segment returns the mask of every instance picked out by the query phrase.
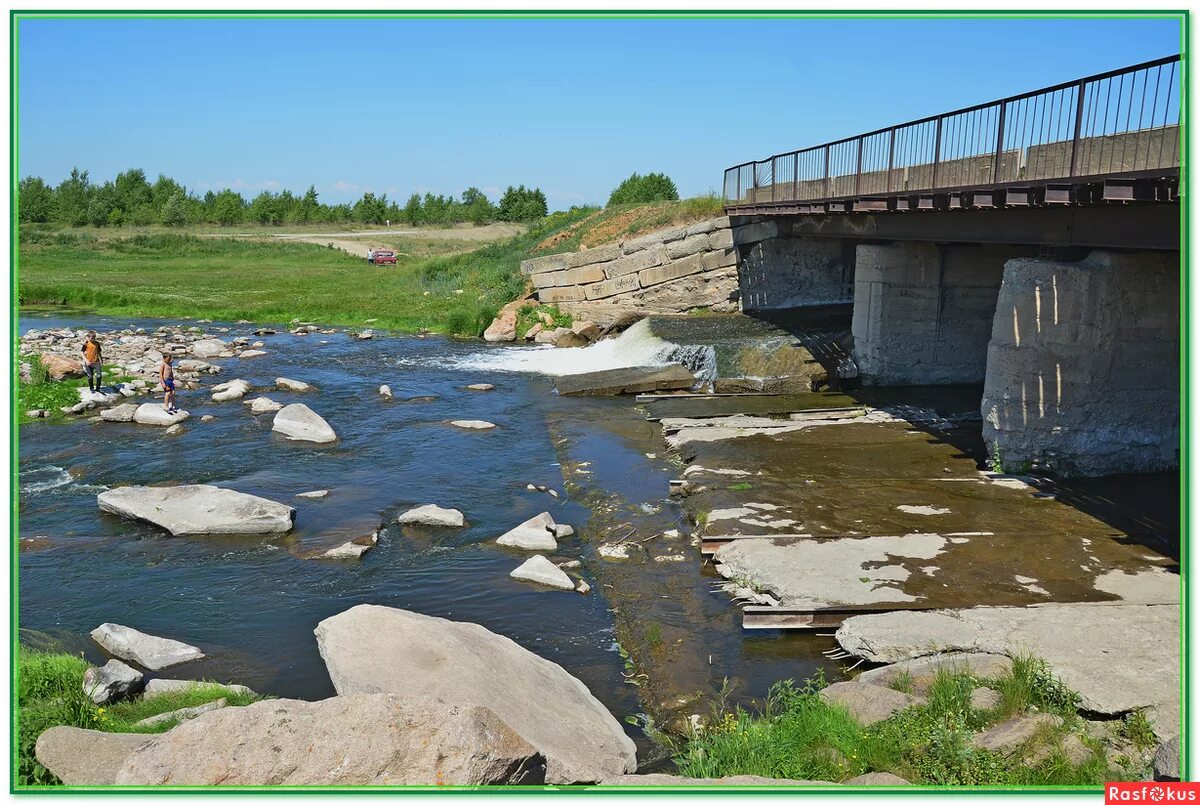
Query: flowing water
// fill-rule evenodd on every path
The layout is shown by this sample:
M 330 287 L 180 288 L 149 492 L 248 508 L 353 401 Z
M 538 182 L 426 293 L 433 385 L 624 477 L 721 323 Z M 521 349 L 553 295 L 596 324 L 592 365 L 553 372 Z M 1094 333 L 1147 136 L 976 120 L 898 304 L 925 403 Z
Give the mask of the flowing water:
M 667 459 L 660 433 L 626 400 L 558 398 L 547 375 L 669 360 L 673 346 L 643 331 L 584 350 L 498 347 L 437 337 L 382 337 L 360 342 L 344 334 L 295 337 L 284 333 L 266 339 L 266 357 L 222 360 L 223 372 L 205 385 L 241 377 L 280 403 L 304 402 L 326 418 L 341 438 L 331 447 L 288 441 L 270 431 L 271 415 L 253 416 L 240 401 L 213 403 L 205 389 L 181 392 L 179 404 L 193 414 L 181 436 L 168 436 L 160 428 L 76 419 L 64 424 L 32 423 L 19 429 L 19 525 L 22 538 L 42 537 L 19 555 L 19 619 L 24 634 L 47 633 L 65 647 L 102 659 L 86 633 L 107 620 L 200 646 L 210 657 L 165 673 L 240 682 L 272 695 L 315 699 L 333 694 L 311 631 L 321 619 L 360 603 L 378 603 L 482 625 L 561 665 L 586 683 L 619 719 L 667 705 L 703 712 L 698 698 L 733 680 L 739 699 L 760 696 L 775 679 L 806 676 L 823 663 L 812 639 L 744 634 L 737 614 L 685 538 L 669 549 L 687 561 L 608 567 L 595 556 L 595 543 L 622 522 L 650 536 L 685 523 L 667 497 L 668 483 L 680 470 Z M 174 537 L 153 526 L 102 514 L 95 494 L 121 484 L 211 483 L 291 504 L 297 509 L 296 528 L 286 537 Z M 591 595 L 540 590 L 508 578 L 526 555 L 496 547 L 494 537 L 545 509 L 580 533 L 560 546 L 560 555 L 581 555 Z M 425 502 L 460 508 L 470 523 L 465 529 L 412 529 L 391 522 L 400 511 Z M 299 558 L 306 548 L 366 534 L 383 523 L 379 545 L 358 561 L 320 561 Z M 21 328 L 90 327 L 100 331 L 165 322 L 86 316 L 22 316 Z M 310 382 L 320 391 L 306 394 L 271 390 L 278 375 Z M 489 432 L 462 431 L 445 423 L 451 419 L 484 419 L 499 425 Z M 254 326 L 230 325 L 223 338 L 249 335 Z M 330 489 L 325 499 L 296 498 L 299 492 Z M 557 490 L 561 497 L 526 490 L 529 483 Z M 496 391 L 475 392 L 466 384 L 494 382 Z M 391 385 L 393 401 L 377 396 L 380 383 Z M 630 732 L 647 748 L 646 736 L 630 725 Z

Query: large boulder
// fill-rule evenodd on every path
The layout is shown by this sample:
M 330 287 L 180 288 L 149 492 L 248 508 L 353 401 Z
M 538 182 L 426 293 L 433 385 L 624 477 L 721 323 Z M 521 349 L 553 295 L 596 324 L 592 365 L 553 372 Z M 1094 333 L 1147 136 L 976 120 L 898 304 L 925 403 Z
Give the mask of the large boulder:
M 556 525 L 551 516 L 548 512 L 543 512 L 512 529 L 501 536 L 497 540 L 497 544 L 505 546 L 537 551 L 555 551 L 558 547 L 556 536 Z
M 515 310 L 507 309 L 497 316 L 484 332 L 484 340 L 490 342 L 510 342 L 516 340 L 517 314 Z
M 35 756 L 39 763 L 55 775 L 66 785 L 111 785 L 115 783 L 117 773 L 130 755 L 154 740 L 155 735 L 104 732 L 57 725 L 42 733 L 35 743 Z
M 826 703 L 843 706 L 854 719 L 865 727 L 890 717 L 895 712 L 918 703 L 918 699 L 911 695 L 885 687 L 852 681 L 835 683 L 821 690 L 819 695 Z
M 427 504 L 410 509 L 396 517 L 396 522 L 401 524 L 452 527 L 463 527 L 466 523 L 465 518 L 461 511 L 454 509 L 441 507 L 435 504 Z
M 504 722 L 546 755 L 547 783 L 593 782 L 636 771 L 635 745 L 618 722 L 580 681 L 555 664 L 535 655 L 509 639 L 476 624 L 453 621 L 377 605 L 359 605 L 320 622 L 315 630 L 319 649 L 338 695 L 384 692 L 482 705 L 494 711 Z
M 169 413 L 158 403 L 145 403 L 138 406 L 133 416 L 133 421 L 140 424 L 168 427 L 179 423 L 190 417 L 189 411 L 179 410 L 175 413 Z
M 186 693 L 195 689 L 207 687 L 214 683 L 195 680 L 187 680 L 156 678 L 146 683 L 143 698 L 148 699 L 167 694 L 180 693 Z M 228 691 L 250 695 L 255 695 L 253 690 L 243 685 L 229 683 L 220 686 Z
M 83 691 L 95 704 L 100 705 L 136 694 L 144 686 L 144 677 L 142 673 L 132 668 L 119 660 L 113 659 L 101 667 L 89 667 L 85 672 L 83 680 Z
M 60 380 L 77 377 L 82 377 L 85 373 L 82 366 L 81 360 L 76 360 L 63 356 L 51 353 L 43 353 L 40 357 L 42 363 L 46 368 L 50 377 L 55 380 Z
M 263 498 L 210 485 L 199 484 L 162 487 L 134 486 L 113 488 L 97 494 L 97 502 L 102 511 L 149 522 L 164 528 L 176 536 L 226 534 L 263 534 L 284 533 L 291 530 L 295 514 L 295 508 Z
M 512 578 L 562 590 L 574 591 L 576 585 L 567 574 L 544 556 L 539 554 L 530 558 L 509 574 Z
M 281 410 L 284 405 L 264 396 L 260 396 L 250 400 L 244 400 L 243 405 L 249 405 L 252 413 L 255 414 L 274 412 Z
M 340 696 L 316 702 L 281 699 L 207 712 L 158 736 L 128 757 L 114 778 L 119 785 L 442 785 L 537 784 L 544 780 L 544 760 L 538 751 L 486 707 L 382 694 Z
M 337 435 L 325 420 L 305 405 L 301 403 L 295 403 L 284 407 L 277 412 L 273 421 L 272 430 L 281 433 L 290 440 L 307 441 L 317 443 L 329 443 L 337 440 Z
M 1039 713 L 1031 715 L 1023 715 L 1007 720 L 973 736 L 969 744 L 974 748 L 1003 753 L 1010 753 L 1030 740 L 1045 727 L 1056 727 L 1062 724 L 1062 720 L 1059 716 L 1048 713 Z
M 202 339 L 194 342 L 191 347 L 191 352 L 198 358 L 204 359 L 217 357 L 229 349 L 229 345 L 218 339 Z
M 102 420 L 112 422 L 133 422 L 139 406 L 134 403 L 125 403 L 104 410 L 99 413 Z
M 205 654 L 196 647 L 174 640 L 150 635 L 129 627 L 113 623 L 103 623 L 91 632 L 90 636 L 109 653 L 119 658 L 131 661 L 151 670 L 159 670 L 170 666 L 203 658 Z

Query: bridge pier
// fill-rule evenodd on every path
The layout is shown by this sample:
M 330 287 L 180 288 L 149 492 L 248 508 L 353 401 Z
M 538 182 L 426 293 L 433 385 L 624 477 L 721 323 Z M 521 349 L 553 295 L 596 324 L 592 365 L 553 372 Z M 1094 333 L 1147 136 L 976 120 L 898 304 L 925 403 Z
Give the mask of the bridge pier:
M 839 239 L 792 236 L 789 221 L 768 220 L 733 226 L 733 242 L 739 253 L 738 270 L 742 309 L 746 311 L 762 311 L 830 305 L 849 304 L 853 299 L 854 276 L 854 249 L 851 242 Z
M 1179 362 L 1179 252 L 1092 252 L 1080 262 L 1014 258 L 1006 263 L 992 327 L 982 408 L 984 440 L 1009 471 L 1037 463 L 1061 475 L 1096 475 L 1178 468 L 1180 367 Z
M 985 375 L 988 341 L 1006 259 L 1033 253 L 1031 249 L 1015 246 L 947 245 L 919 241 L 884 244 L 859 244 L 855 264 L 853 332 L 855 357 L 862 380 L 867 385 L 929 385 L 982 383 Z

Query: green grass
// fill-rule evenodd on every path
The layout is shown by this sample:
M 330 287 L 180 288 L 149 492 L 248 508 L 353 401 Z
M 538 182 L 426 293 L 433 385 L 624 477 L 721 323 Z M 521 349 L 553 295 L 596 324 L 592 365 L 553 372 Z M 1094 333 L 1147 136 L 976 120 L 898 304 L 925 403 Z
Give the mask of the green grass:
M 546 238 L 589 215 L 591 209 L 554 214 L 519 236 L 465 253 L 436 256 L 401 256 L 399 266 L 376 268 L 337 249 L 302 243 L 207 237 L 168 233 L 104 239 L 85 233 L 38 231 L 22 238 L 19 256 L 19 297 L 22 305 L 54 304 L 125 316 L 189 316 L 216 319 L 280 322 L 298 318 L 330 325 L 360 325 L 367 318 L 376 318 L 375 328 L 411 331 L 422 329 L 467 336 L 479 336 L 500 307 L 523 294 L 526 285 L 518 265 Z
M 51 379 L 41 361 L 39 356 L 33 355 L 28 360 L 31 366 L 31 379 L 27 382 L 23 381 L 18 384 L 18 414 L 19 424 L 37 420 L 29 418 L 28 411 L 38 409 L 48 409 L 51 420 L 63 419 L 65 415 L 60 411 L 61 407 L 77 404 L 80 400 L 78 389 L 87 387 L 87 378 L 71 378 L 58 381 Z M 129 381 L 131 377 L 116 372 L 113 367 L 105 365 L 103 375 L 103 384 L 108 385 Z
M 148 727 L 138 727 L 134 722 L 151 716 L 224 698 L 229 706 L 242 706 L 255 701 L 256 697 L 234 691 L 213 682 L 182 692 L 117 703 L 104 707 L 95 706 L 83 689 L 83 677 L 88 665 L 80 656 L 34 649 L 22 646 L 18 651 L 17 687 L 18 699 L 17 783 L 23 786 L 57 785 L 59 781 L 35 760 L 34 749 L 38 736 L 52 727 L 62 725 L 111 732 L 159 733 L 176 725 L 175 719 Z
M 747 491 L 753 488 L 751 484 L 747 482 L 738 482 L 728 486 L 728 489 L 732 491 Z
M 1079 700 L 1038 661 L 1022 657 L 1007 677 L 986 683 L 1002 691 L 1004 702 L 997 710 L 983 711 L 971 707 L 971 693 L 981 682 L 966 673 L 938 673 L 925 695 L 925 701 L 868 727 L 861 726 L 841 707 L 825 703 L 818 694 L 825 684 L 822 674 L 800 686 L 789 680 L 774 685 L 762 705 L 754 713 L 742 708 L 716 710 L 709 726 L 685 745 L 674 758 L 680 774 L 693 777 L 717 777 L 745 774 L 776 778 L 838 782 L 869 772 L 891 772 L 915 784 L 938 785 L 1058 786 L 1096 786 L 1113 779 L 1136 779 L 1139 770 L 1109 767 L 1099 744 L 1083 737 L 1093 754 L 1081 764 L 1072 764 L 1057 747 L 1066 733 L 1077 729 L 1080 721 L 1071 703 Z M 1014 754 L 1003 755 L 970 747 L 970 736 L 1006 719 L 1033 710 L 1064 715 L 1063 726 L 1047 728 Z M 897 681 L 897 687 L 913 689 L 910 677 Z M 1036 758 L 1032 753 L 1049 748 Z
M 541 323 L 546 330 L 552 330 L 558 327 L 570 327 L 573 321 L 571 316 L 563 312 L 555 305 L 542 305 L 530 304 L 521 307 L 518 313 L 518 318 L 516 330 L 518 340 L 523 339 L 526 333 L 536 324 Z M 548 325 L 543 321 L 539 314 L 549 316 L 553 322 Z

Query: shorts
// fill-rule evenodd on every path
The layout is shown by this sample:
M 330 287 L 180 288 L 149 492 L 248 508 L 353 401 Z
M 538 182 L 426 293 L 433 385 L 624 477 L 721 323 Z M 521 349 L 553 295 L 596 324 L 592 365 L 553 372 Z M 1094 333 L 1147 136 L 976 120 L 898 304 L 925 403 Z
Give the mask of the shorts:
M 175 382 L 171 377 L 162 381 L 163 386 L 166 391 L 171 392 L 175 390 Z

